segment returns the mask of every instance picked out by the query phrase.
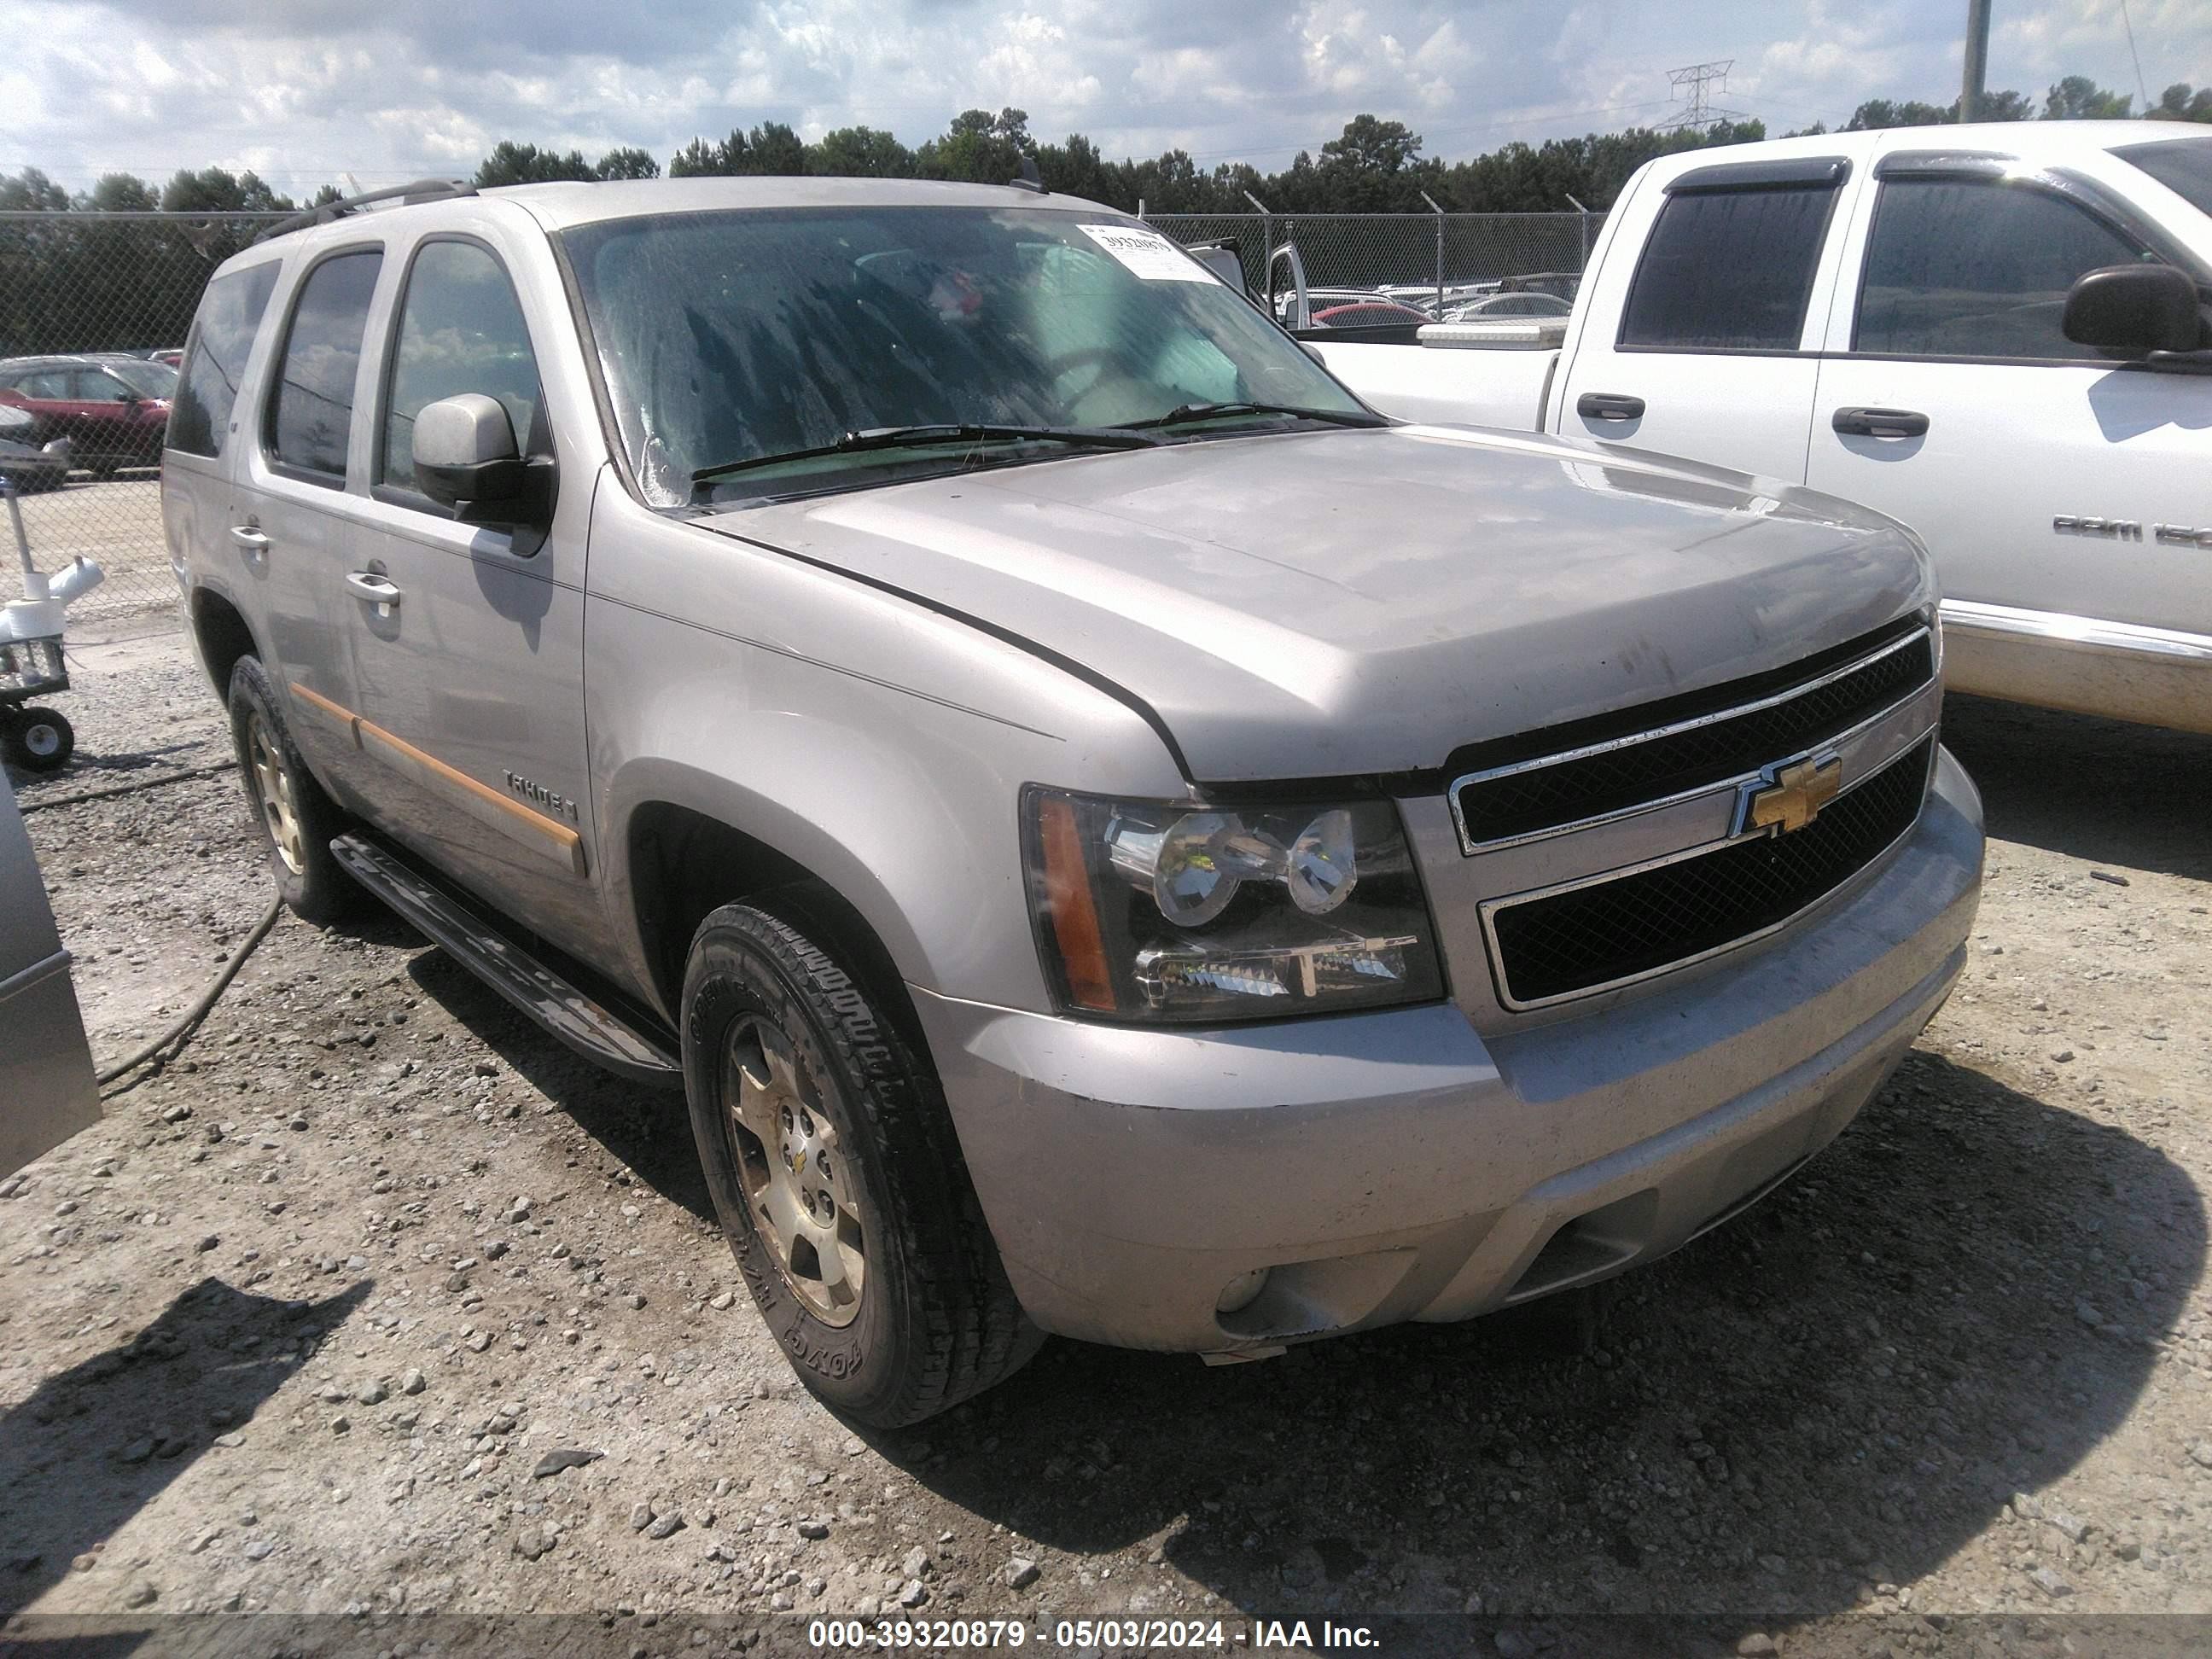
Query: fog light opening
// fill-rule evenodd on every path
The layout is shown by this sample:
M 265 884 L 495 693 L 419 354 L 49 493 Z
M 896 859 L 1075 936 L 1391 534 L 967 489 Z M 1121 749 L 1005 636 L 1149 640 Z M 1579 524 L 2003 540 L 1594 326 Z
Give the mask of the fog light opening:
M 1251 1305 L 1264 1291 L 1273 1271 L 1268 1267 L 1239 1274 L 1224 1286 L 1217 1300 L 1217 1313 L 1220 1315 L 1234 1314 Z

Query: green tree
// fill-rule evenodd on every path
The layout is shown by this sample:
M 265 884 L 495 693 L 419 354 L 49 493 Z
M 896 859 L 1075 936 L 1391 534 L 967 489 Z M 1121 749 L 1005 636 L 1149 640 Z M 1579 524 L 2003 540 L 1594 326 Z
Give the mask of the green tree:
M 70 204 L 68 193 L 37 167 L 26 167 L 19 175 L 0 175 L 0 210 L 56 212 L 67 210 Z
M 1917 100 L 1894 101 L 1886 99 L 1874 99 L 1860 104 L 1841 131 L 1855 131 L 1939 125 L 1955 122 L 1958 106 L 1955 101 L 1948 108 Z
M 101 176 L 87 195 L 78 199 L 77 206 L 97 211 L 156 211 L 159 202 L 150 185 L 131 174 L 111 173 Z
M 564 155 L 532 144 L 501 140 L 478 167 L 472 181 L 478 189 L 520 184 L 566 180 L 589 181 L 597 175 L 579 150 L 573 149 Z
M 671 159 L 669 176 L 797 176 L 806 172 L 806 148 L 791 126 L 769 121 L 748 131 L 736 128 L 719 144 L 696 138 Z
M 2083 76 L 2068 76 L 2048 88 L 2044 115 L 2046 119 L 2124 119 L 2130 114 L 2132 98 L 2102 88 Z
M 261 212 L 293 210 L 295 204 L 288 198 L 278 195 L 251 170 L 235 177 L 222 167 L 211 167 L 197 173 L 180 168 L 164 188 L 160 198 L 161 210 L 173 213 L 193 212 L 202 213 Z
M 2195 89 L 2188 83 L 2177 83 L 2166 88 L 2158 102 L 2145 112 L 2148 118 L 2204 123 L 2212 123 L 2212 86 Z
M 326 183 L 318 188 L 306 205 L 311 210 L 334 204 L 344 199 L 345 193 L 335 185 Z
M 914 154 L 889 131 L 857 125 L 832 130 L 806 149 L 805 171 L 818 176 L 902 178 L 913 176 Z
M 945 135 L 925 142 L 915 153 L 915 173 L 920 177 L 1003 185 L 1018 175 L 1024 157 L 1034 157 L 1037 148 L 1028 131 L 1026 111 L 1007 106 L 994 115 L 980 109 L 967 110 L 954 118 Z
M 647 151 L 636 147 L 618 147 L 602 156 L 593 170 L 595 178 L 605 180 L 635 180 L 658 179 L 661 173 L 659 164 Z

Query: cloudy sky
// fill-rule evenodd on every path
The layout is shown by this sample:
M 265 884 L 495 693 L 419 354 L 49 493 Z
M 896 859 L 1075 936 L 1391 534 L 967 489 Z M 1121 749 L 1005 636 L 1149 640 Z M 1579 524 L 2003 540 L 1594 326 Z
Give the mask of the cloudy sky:
M 0 172 L 34 164 L 75 189 L 109 169 L 161 179 L 180 166 L 251 167 L 295 195 L 347 172 L 364 185 L 467 171 L 501 137 L 599 153 L 617 144 L 641 144 L 662 159 L 691 137 L 780 118 L 809 137 L 848 123 L 883 126 L 917 143 L 963 107 L 1021 106 L 1041 137 L 1085 131 L 1112 156 L 1186 148 L 1204 166 L 1231 159 L 1275 169 L 1363 110 L 1405 120 L 1449 160 L 1501 144 L 1666 119 L 1668 68 L 1703 60 L 1735 60 L 1721 104 L 1783 131 L 1821 118 L 1834 126 L 1869 95 L 1948 101 L 1957 91 L 1965 0 L 655 0 L 622 6 L 605 0 L 0 0 Z M 1989 84 L 2035 93 L 2068 72 L 2128 92 L 2174 82 L 2212 83 L 2212 4 L 2204 0 L 1995 0 Z

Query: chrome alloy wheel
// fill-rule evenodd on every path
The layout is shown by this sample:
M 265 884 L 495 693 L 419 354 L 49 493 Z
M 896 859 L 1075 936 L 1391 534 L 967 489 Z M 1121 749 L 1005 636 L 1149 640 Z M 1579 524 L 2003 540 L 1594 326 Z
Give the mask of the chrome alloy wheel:
M 856 1209 L 858 1182 L 848 1165 L 836 1127 L 823 1108 L 826 1083 L 815 1066 L 803 1065 L 787 1034 L 766 1016 L 741 1017 L 730 1030 L 724 1068 L 723 1097 L 747 1202 L 786 1282 L 815 1316 L 833 1328 L 848 1325 L 859 1312 L 866 1272 L 864 1234 Z
M 248 716 L 246 747 L 257 794 L 269 833 L 286 868 L 295 876 L 305 870 L 305 844 L 295 804 L 293 779 L 275 740 L 260 714 Z

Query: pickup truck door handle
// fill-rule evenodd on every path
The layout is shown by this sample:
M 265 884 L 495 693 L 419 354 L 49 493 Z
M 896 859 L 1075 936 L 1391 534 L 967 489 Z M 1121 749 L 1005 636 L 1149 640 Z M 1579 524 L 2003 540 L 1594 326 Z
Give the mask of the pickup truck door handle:
M 382 574 L 371 571 L 349 572 L 344 578 L 345 586 L 355 597 L 383 607 L 395 607 L 400 603 L 402 591 Z
M 1584 420 L 1630 421 L 1640 418 L 1645 412 L 1645 401 L 1640 397 L 1586 392 L 1577 398 L 1576 413 Z
M 1833 430 L 1841 434 L 1877 437 L 1918 437 L 1925 434 L 1929 426 L 1929 417 L 1923 413 L 1904 410 L 1869 407 L 1844 407 L 1835 410 L 1832 421 Z
M 266 553 L 270 545 L 269 538 L 257 527 L 252 525 L 233 526 L 229 531 L 231 540 L 252 556 L 258 556 Z

